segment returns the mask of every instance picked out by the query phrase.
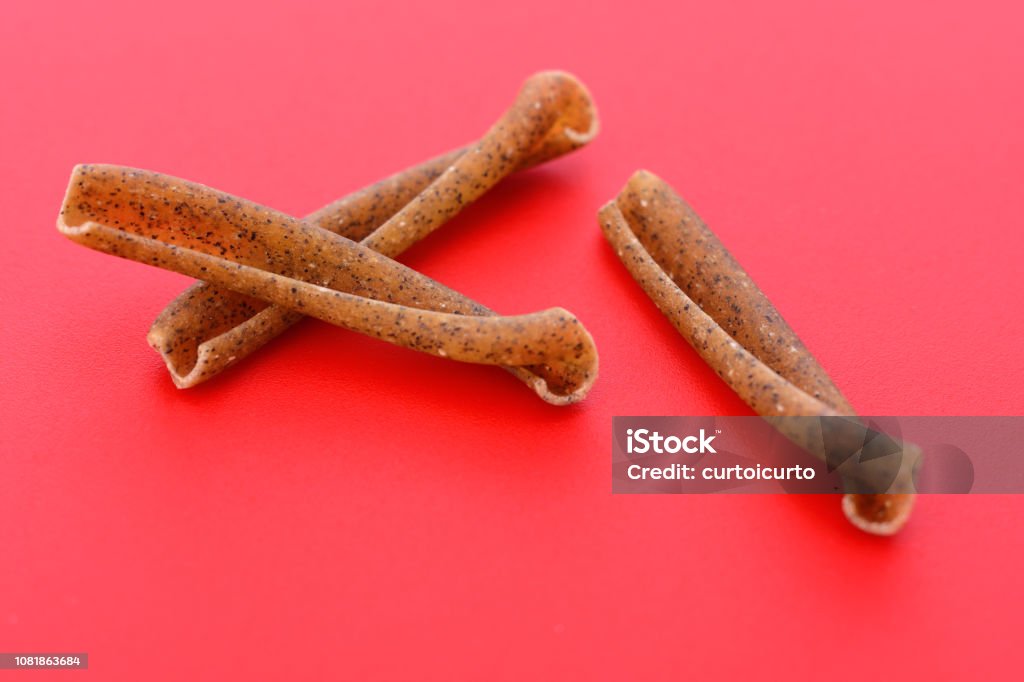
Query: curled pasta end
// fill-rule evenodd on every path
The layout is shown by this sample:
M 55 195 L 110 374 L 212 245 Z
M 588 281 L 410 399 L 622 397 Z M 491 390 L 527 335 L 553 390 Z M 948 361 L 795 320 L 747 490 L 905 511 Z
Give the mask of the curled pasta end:
M 589 143 L 598 133 L 600 129 L 600 121 L 591 94 L 584 84 L 571 73 L 560 71 L 549 71 L 542 74 L 558 80 L 562 83 L 566 98 L 573 104 L 565 109 L 560 119 L 561 133 L 576 147 Z
M 204 382 L 209 377 L 201 369 L 214 358 L 208 343 L 199 345 L 194 355 L 188 356 L 180 356 L 167 350 L 167 340 L 160 331 L 152 329 L 147 336 L 147 342 L 160 356 L 164 362 L 175 386 L 180 389 L 187 389 Z M 186 358 L 186 357 L 191 358 L 191 363 Z
M 562 362 L 558 362 L 539 368 L 534 367 L 514 368 L 514 373 L 532 388 L 540 398 L 552 405 L 563 406 L 573 404 L 584 399 L 598 378 L 599 370 L 599 358 L 595 342 L 585 327 L 572 315 L 573 325 L 579 342 L 574 346 L 573 355 Z M 571 316 L 566 310 L 562 312 Z
M 562 406 L 574 404 L 583 400 L 596 380 L 598 375 L 596 364 L 594 368 L 587 379 L 570 392 L 565 393 L 554 390 L 543 378 L 535 376 L 528 380 L 531 387 L 540 398 L 551 405 Z
M 585 86 L 574 75 L 561 71 L 545 71 L 531 76 L 525 83 L 520 92 L 516 107 L 527 114 L 532 114 L 534 109 L 547 109 L 554 117 L 549 128 L 517 166 L 522 169 L 538 165 L 573 151 L 589 143 L 599 132 L 600 124 L 593 98 Z
M 896 534 L 906 523 L 914 506 L 915 496 L 910 494 L 886 494 L 878 495 L 848 494 L 843 497 L 842 508 L 847 519 L 856 527 L 870 534 L 888 536 Z
M 73 200 L 76 188 L 83 188 L 89 166 L 85 164 L 77 164 L 73 169 L 57 221 L 57 228 L 59 232 L 73 239 L 87 233 L 94 228 L 95 224 L 86 219 L 81 206 Z

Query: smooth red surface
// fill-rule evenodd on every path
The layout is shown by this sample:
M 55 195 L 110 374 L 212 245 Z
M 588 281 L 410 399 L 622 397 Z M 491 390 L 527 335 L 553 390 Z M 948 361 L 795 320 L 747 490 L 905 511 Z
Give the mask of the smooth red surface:
M 865 536 L 846 524 L 835 498 L 611 496 L 609 422 L 615 414 L 747 414 L 642 294 L 600 236 L 594 214 L 640 166 L 663 176 L 687 198 L 750 271 L 861 412 L 868 414 L 1022 414 L 1021 182 L 1024 175 L 1024 11 L 1014 2 L 557 3 L 519 0 L 512 3 L 284 3 L 277 9 L 198 3 L 5 3 L 0 13 L 0 169 L 3 195 L 0 512 L 0 650 L 88 651 L 91 670 L 59 679 L 475 679 L 783 677 L 799 679 L 1018 679 L 1023 665 L 1022 497 L 923 498 L 905 532 L 891 541 Z M 528 74 L 547 67 L 573 71 L 592 89 L 604 128 L 590 148 L 504 183 L 405 257 L 403 261 L 503 312 L 524 312 L 562 304 L 590 328 L 601 352 L 601 378 L 584 404 L 550 407 L 505 373 L 415 354 L 310 320 L 220 379 L 195 390 L 177 391 L 144 337 L 152 318 L 188 281 L 180 276 L 90 252 L 62 238 L 53 227 L 68 175 L 77 162 L 105 162 L 162 170 L 300 215 L 393 171 L 476 138 L 502 112 Z

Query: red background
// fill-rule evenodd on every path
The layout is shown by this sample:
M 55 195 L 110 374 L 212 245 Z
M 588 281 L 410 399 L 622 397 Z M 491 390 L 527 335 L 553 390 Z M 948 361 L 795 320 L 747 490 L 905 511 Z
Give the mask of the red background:
M 1024 152 L 1024 12 L 1013 2 L 556 3 L 519 1 L 407 5 L 287 2 L 277 9 L 198 3 L 6 3 L 0 14 L 3 229 L 1 239 L 0 651 L 89 651 L 91 676 L 108 679 L 653 677 L 741 675 L 1016 678 L 1023 664 L 1022 497 L 922 498 L 905 533 L 890 540 L 868 537 L 847 525 L 834 498 L 611 496 L 609 421 L 616 414 L 747 414 L 746 408 L 695 355 L 633 283 L 600 235 L 594 213 L 641 166 L 666 178 L 691 202 L 763 287 L 859 410 L 866 414 L 1022 414 L 1021 189 Z M 444 362 L 310 321 L 213 383 L 179 392 L 143 338 L 155 314 L 187 283 L 184 277 L 86 251 L 58 235 L 54 222 L 73 163 L 108 162 L 157 170 L 204 183 L 298 215 L 401 168 L 476 138 L 504 110 L 527 75 L 546 67 L 573 71 L 589 86 L 599 107 L 603 129 L 590 148 L 505 182 L 402 260 L 500 311 L 515 313 L 565 305 L 590 328 L 601 352 L 601 377 L 585 403 L 552 408 L 501 370 Z

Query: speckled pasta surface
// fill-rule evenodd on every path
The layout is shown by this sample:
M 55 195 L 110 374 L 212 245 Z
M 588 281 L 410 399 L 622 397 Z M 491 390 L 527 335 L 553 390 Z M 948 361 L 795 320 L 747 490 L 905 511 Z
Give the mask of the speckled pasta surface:
M 821 457 L 820 444 L 799 429 L 800 420 L 773 419 L 777 417 L 811 416 L 832 417 L 854 416 L 854 410 L 776 309 L 701 219 L 665 182 L 645 170 L 634 174 L 617 198 L 600 209 L 599 222 L 606 237 L 629 272 L 690 345 L 754 411 L 770 420 L 793 440 Z M 887 494 L 845 494 L 842 509 L 857 527 L 876 534 L 893 534 L 907 521 L 913 502 L 910 462 L 920 459 L 915 446 L 903 444 L 915 450 L 915 457 L 908 457 Z
M 164 360 L 174 383 L 181 389 L 200 384 L 249 355 L 302 319 L 304 315 L 204 281 L 199 281 L 190 286 L 164 309 L 151 326 L 147 339 Z M 458 150 L 415 166 L 337 201 L 306 217 L 306 221 L 353 240 L 363 240 L 440 175 L 463 151 Z
M 544 72 L 533 76 L 526 81 L 514 103 L 481 139 L 472 145 L 429 186 L 365 240 L 367 246 L 386 255 L 395 256 L 451 218 L 510 173 L 567 153 L 589 142 L 597 133 L 598 121 L 591 97 L 582 84 L 571 75 L 561 72 Z
M 197 184 L 151 172 L 112 166 L 79 166 L 74 170 L 58 221 L 58 229 L 72 240 L 99 251 L 183 273 L 231 290 L 254 301 L 263 301 L 412 349 L 460 361 L 507 366 L 549 402 L 566 403 L 581 399 L 597 376 L 597 353 L 590 335 L 572 314 L 558 307 L 532 314 L 503 317 L 422 275 L 345 237 L 258 205 Z
M 598 120 L 590 94 L 573 76 L 560 72 L 541 72 L 527 79 L 514 103 L 478 142 L 411 168 L 334 203 L 306 217 L 306 221 L 354 240 L 362 240 L 367 247 L 394 258 L 451 218 L 510 173 L 540 164 L 572 151 L 589 142 L 597 132 Z M 186 388 L 202 383 L 261 347 L 299 320 L 303 314 L 203 282 L 195 284 L 174 300 L 155 321 L 147 339 L 163 357 L 177 387 Z

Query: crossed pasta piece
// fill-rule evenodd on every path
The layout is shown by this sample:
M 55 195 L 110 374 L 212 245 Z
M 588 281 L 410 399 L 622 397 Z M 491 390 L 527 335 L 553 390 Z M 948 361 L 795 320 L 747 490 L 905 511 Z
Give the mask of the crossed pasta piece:
M 583 398 L 597 377 L 598 355 L 591 336 L 572 314 L 560 308 L 506 318 L 391 259 L 450 219 L 510 173 L 550 160 L 586 144 L 597 132 L 597 117 L 588 91 L 570 74 L 546 71 L 527 80 L 512 106 L 477 143 L 407 170 L 299 220 L 236 197 L 193 183 L 151 172 L 112 166 L 77 166 L 73 172 L 57 228 L 74 241 L 100 251 L 173 270 L 201 280 L 175 299 L 156 320 L 147 338 L 162 355 L 177 386 L 188 387 L 203 382 L 257 349 L 307 315 L 409 348 L 460 361 L 503 365 L 551 404 L 568 404 Z

